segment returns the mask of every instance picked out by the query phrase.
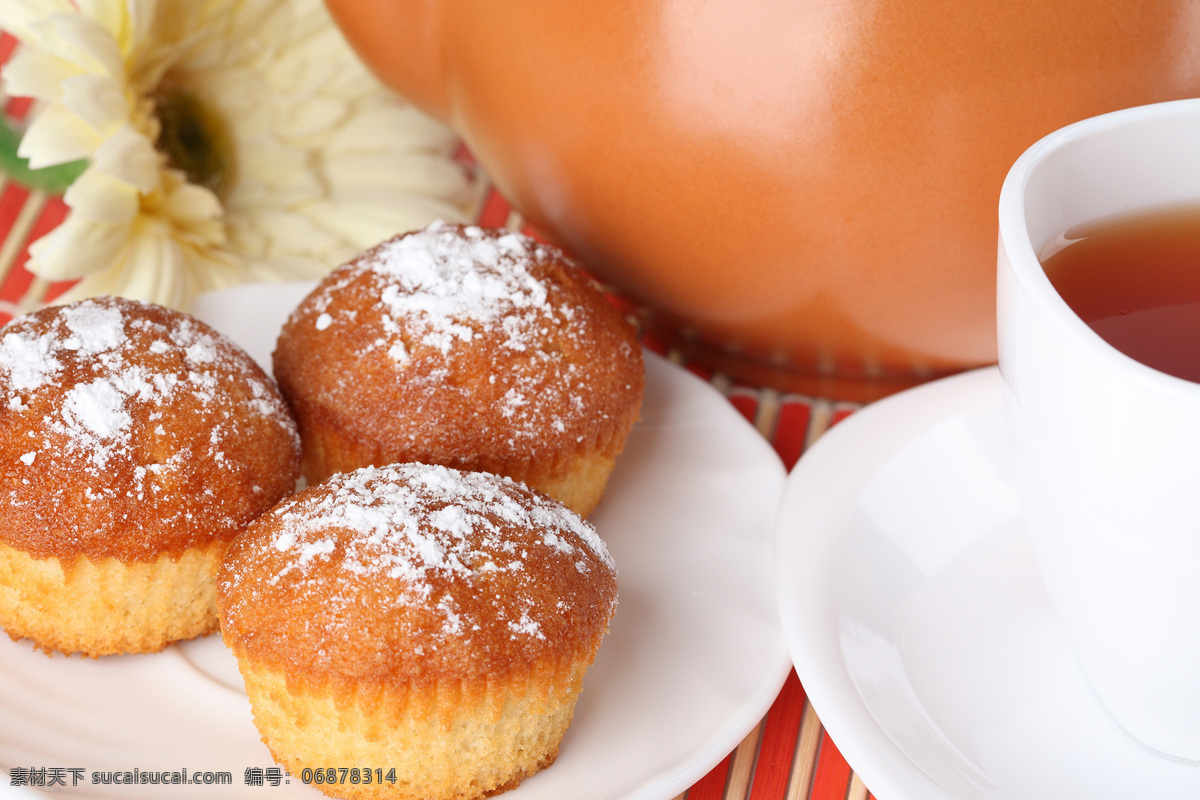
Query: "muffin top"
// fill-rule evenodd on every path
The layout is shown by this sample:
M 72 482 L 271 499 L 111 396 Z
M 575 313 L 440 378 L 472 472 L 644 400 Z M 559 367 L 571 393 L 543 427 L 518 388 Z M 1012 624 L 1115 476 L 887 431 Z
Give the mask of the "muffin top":
M 595 652 L 616 606 L 616 571 L 610 554 L 592 526 L 557 502 L 504 477 L 422 464 L 405 464 L 340 473 L 287 499 L 252 524 L 232 543 L 218 577 L 222 633 L 230 647 L 292 675 L 367 681 L 474 678 Z
M 46 308 L 14 320 L 0 330 L 0 541 L 38 557 L 113 557 L 125 561 L 145 561 L 235 535 L 248 522 L 294 488 L 299 468 L 299 442 L 295 424 L 272 381 L 240 347 L 198 320 L 175 310 L 118 298 L 106 297 Z
M 513 232 L 435 223 L 428 228 L 391 239 L 335 270 L 297 307 L 283 328 L 274 355 L 274 371 L 287 399 L 304 404 L 308 414 L 335 419 L 337 427 L 381 442 L 385 451 L 409 451 L 416 440 L 427 445 L 419 460 L 472 468 L 475 453 L 488 452 L 512 459 L 531 459 L 549 451 L 610 442 L 613 427 L 626 425 L 640 405 L 644 383 L 642 356 L 633 328 L 560 251 Z

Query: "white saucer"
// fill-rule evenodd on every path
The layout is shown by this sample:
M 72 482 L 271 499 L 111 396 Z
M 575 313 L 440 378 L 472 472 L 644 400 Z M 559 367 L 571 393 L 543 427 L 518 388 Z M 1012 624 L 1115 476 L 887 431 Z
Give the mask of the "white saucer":
M 737 746 L 768 710 L 791 667 L 778 618 L 773 582 L 773 519 L 785 478 L 784 465 L 763 437 L 713 388 L 681 368 L 648 353 L 646 400 L 593 521 L 609 546 L 619 568 L 619 606 L 582 693 L 557 761 L 506 795 L 504 800 L 667 800 L 686 790 Z M 76 787 L 69 772 L 61 794 L 81 797 L 322 798 L 293 775 L 288 785 L 247 785 L 244 770 L 273 768 L 273 760 L 258 737 L 232 656 L 216 635 L 170 647 L 160 654 L 87 660 L 45 656 L 0 634 L 0 798 L 43 796 L 13 785 L 5 772 L 14 768 L 78 768 L 82 779 Z M 267 364 L 280 323 L 309 286 L 248 286 L 204 298 L 196 313 L 243 344 L 252 355 Z M 91 784 L 92 773 L 183 770 L 194 776 L 201 771 L 230 772 L 233 784 L 176 786 Z
M 933 383 L 872 404 L 833 428 L 804 455 L 789 477 L 777 524 L 780 612 L 797 671 L 815 710 L 846 759 L 879 800 L 1038 800 L 1053 798 L 1188 800 L 1200 799 L 1200 765 L 1172 760 L 1146 749 L 1126 734 L 1099 704 L 1067 645 L 1034 566 L 1008 472 L 998 370 L 989 368 Z

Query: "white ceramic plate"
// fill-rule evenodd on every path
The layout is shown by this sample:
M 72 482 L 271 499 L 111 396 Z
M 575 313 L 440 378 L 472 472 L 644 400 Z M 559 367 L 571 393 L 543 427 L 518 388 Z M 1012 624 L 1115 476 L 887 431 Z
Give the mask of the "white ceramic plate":
M 797 672 L 817 713 L 848 762 L 880 800 L 1040 800 L 1052 798 L 1191 800 L 1200 797 L 1200 766 L 1159 756 L 1127 736 L 1099 704 L 1068 646 L 1033 563 L 1008 470 L 999 373 L 993 367 L 937 382 L 870 405 L 831 430 L 803 457 L 788 479 L 777 525 L 781 616 Z
M 504 797 L 514 800 L 666 800 L 685 790 L 731 751 L 769 708 L 790 668 L 774 597 L 772 522 L 785 477 L 782 463 L 766 442 L 715 390 L 688 373 L 651 354 L 647 362 L 647 392 L 641 420 L 632 433 L 594 519 L 619 565 L 620 605 L 591 672 L 557 762 Z M 223 797 L 319 797 L 295 777 L 280 787 L 245 785 L 245 770 L 275 766 L 255 731 L 233 658 L 214 635 L 150 656 L 113 657 L 92 661 L 37 654 L 26 644 L 0 640 L 0 768 L 76 767 L 82 780 L 72 789 L 72 773 L 64 773 L 67 796 L 163 797 L 163 787 L 92 785 L 92 772 L 153 770 L 230 772 L 233 785 L 172 787 L 169 796 Z M 196 313 L 239 341 L 259 360 L 268 360 L 279 325 L 308 286 L 245 287 L 205 298 Z M 0 774 L 0 798 L 31 795 Z

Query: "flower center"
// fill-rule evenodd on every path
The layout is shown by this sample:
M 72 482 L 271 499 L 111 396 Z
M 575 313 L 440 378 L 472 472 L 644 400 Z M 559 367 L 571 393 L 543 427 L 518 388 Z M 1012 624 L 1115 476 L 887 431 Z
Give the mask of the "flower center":
M 232 186 L 236 167 L 230 133 L 224 119 L 203 102 L 195 93 L 177 85 L 166 83 L 159 86 L 153 96 L 156 115 L 162 127 L 156 145 L 172 166 L 186 174 L 189 182 L 207 188 L 223 199 L 224 193 Z

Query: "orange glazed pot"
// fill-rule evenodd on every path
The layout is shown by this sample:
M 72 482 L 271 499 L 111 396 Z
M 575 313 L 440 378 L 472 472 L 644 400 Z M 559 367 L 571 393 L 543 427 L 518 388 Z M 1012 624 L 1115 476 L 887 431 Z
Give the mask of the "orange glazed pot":
M 649 312 L 648 323 L 693 356 L 741 380 L 856 399 L 995 360 L 994 301 L 997 196 L 1007 168 L 1034 140 L 1072 121 L 1114 109 L 1200 94 L 1200 15 L 1193 0 L 612 0 L 591 3 L 536 0 L 327 0 L 336 19 L 366 63 L 397 92 L 456 129 L 500 190 L 533 225 Z

